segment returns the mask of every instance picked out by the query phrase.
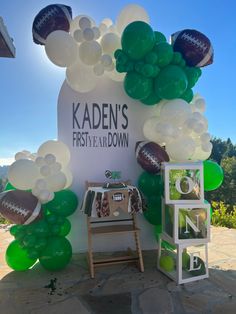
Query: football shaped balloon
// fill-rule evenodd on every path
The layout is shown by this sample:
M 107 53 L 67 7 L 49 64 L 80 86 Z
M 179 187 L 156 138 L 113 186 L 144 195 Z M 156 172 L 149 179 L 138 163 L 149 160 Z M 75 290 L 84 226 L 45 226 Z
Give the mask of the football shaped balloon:
M 175 52 L 180 52 L 185 60 L 188 66 L 203 67 L 209 65 L 213 63 L 213 56 L 214 54 L 212 45 L 210 41 L 207 36 L 196 30 L 190 29 L 186 29 L 175 33 L 171 35 L 171 43 Z
M 22 190 L 11 190 L 0 193 L 0 214 L 6 219 L 15 224 L 29 224 L 41 218 L 42 218 L 42 209 L 41 204 L 35 196 L 31 192 Z
M 72 9 L 68 6 L 61 4 L 53 4 L 47 6 L 40 11 L 36 16 L 33 22 L 32 30 L 33 36 L 33 41 L 37 44 L 44 45 L 46 40 L 47 36 L 54 31 L 58 30 L 62 30 L 68 32 L 70 28 L 70 22 L 72 19 Z
M 163 162 L 167 162 L 169 161 L 169 157 L 165 150 L 159 145 L 157 143 L 153 142 L 141 141 L 143 142 L 138 142 L 137 141 L 135 150 L 136 154 L 136 157 L 137 161 L 142 168 L 146 171 L 150 173 L 154 174 L 158 173 L 161 169 L 161 163 Z

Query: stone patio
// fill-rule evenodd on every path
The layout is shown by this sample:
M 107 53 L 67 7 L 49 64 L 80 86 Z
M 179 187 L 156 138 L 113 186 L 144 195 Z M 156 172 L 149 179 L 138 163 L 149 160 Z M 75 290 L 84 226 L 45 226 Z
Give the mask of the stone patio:
M 12 238 L 8 231 L 2 227 L 0 231 L 0 314 L 62 314 L 66 313 L 77 314 L 87 314 L 91 313 L 98 314 L 142 314 L 175 313 L 180 314 L 189 313 L 222 313 L 227 314 L 236 313 L 236 230 L 218 227 L 212 227 L 212 238 L 209 249 L 210 278 L 178 286 L 156 269 L 157 252 L 153 251 L 144 251 L 144 258 L 145 273 L 140 273 L 133 264 L 112 266 L 96 269 L 95 280 L 90 278 L 85 254 L 74 255 L 71 264 L 64 270 L 60 272 L 48 272 L 37 264 L 30 270 L 25 272 L 13 272 L 5 263 L 5 251 Z

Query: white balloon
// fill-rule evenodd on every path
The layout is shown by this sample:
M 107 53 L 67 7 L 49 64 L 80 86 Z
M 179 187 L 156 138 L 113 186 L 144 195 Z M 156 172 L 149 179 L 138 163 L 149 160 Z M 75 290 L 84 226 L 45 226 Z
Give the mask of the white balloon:
M 29 159 L 28 158 L 26 154 L 22 152 L 19 152 L 15 154 L 15 160 L 25 159 Z
M 112 63 L 108 66 L 106 66 L 105 70 L 107 71 L 111 71 L 109 72 L 114 71 L 115 67 L 114 62 L 113 64 L 113 60 Z
M 38 196 L 39 199 L 41 203 L 45 203 L 49 201 L 50 196 L 51 192 L 49 190 L 45 189 L 46 190 L 41 190 Z
M 8 179 L 9 181 L 14 187 L 18 189 L 25 190 L 31 189 L 35 186 L 35 182 L 40 176 L 39 169 L 36 164 L 32 160 L 26 159 L 20 159 L 16 161 L 9 167 L 8 174 Z
M 201 147 L 204 152 L 211 152 L 213 147 L 212 143 L 210 142 L 206 142 L 202 144 Z
M 163 143 L 163 136 L 159 131 L 158 133 L 157 126 L 159 125 L 160 121 L 157 117 L 152 117 L 148 119 L 147 119 L 144 124 L 143 127 L 143 131 L 144 137 L 150 141 L 152 141 L 162 145 Z
M 204 99 L 203 98 L 199 98 L 194 102 L 194 106 L 196 110 L 202 113 L 204 112 L 206 108 L 206 104 Z
M 95 75 L 98 76 L 102 76 L 104 73 L 104 66 L 100 63 L 99 63 L 95 65 L 93 69 Z
M 102 49 L 99 43 L 93 40 L 91 41 L 86 41 L 82 43 L 79 47 L 79 55 L 80 59 L 84 64 L 89 65 L 95 65 L 99 60 L 102 54 Z
M 79 15 L 77 16 L 71 21 L 70 26 L 70 33 L 73 35 L 76 30 L 81 29 L 80 25 L 78 24 L 80 24 L 80 20 L 84 17 L 87 17 L 85 18 L 89 19 L 90 23 L 91 23 L 89 27 L 92 27 L 96 25 L 95 21 L 90 17 L 85 15 Z M 88 23 L 87 25 L 89 25 Z M 83 22 L 82 23 L 83 25 Z
M 35 160 L 36 165 L 39 167 L 40 167 L 46 164 L 44 157 L 40 156 L 38 156 Z
M 161 120 L 165 120 L 174 125 L 179 126 L 183 125 L 184 122 L 190 117 L 192 113 L 189 104 L 185 101 L 181 99 L 174 99 L 165 103 L 162 108 L 160 114 Z
M 106 18 L 102 20 L 102 23 L 106 25 L 108 28 L 113 25 L 113 21 L 109 18 Z
M 208 159 L 211 154 L 211 150 L 210 152 L 204 152 L 201 147 L 202 146 L 197 146 L 194 153 L 191 157 L 191 160 L 195 161 L 200 160 L 204 160 Z
M 51 176 L 46 177 L 46 180 L 49 191 L 56 192 L 61 190 L 64 189 L 64 188 L 66 184 L 66 177 L 64 173 L 60 172 L 56 173 L 58 174 L 49 175 Z
M 79 20 L 79 27 L 83 30 L 87 28 L 90 28 L 92 25 L 91 21 L 89 17 L 83 16 L 85 17 L 81 17 Z
M 85 65 L 81 62 L 77 62 L 77 64 L 76 64 L 71 67 L 67 68 L 66 73 L 66 78 L 69 86 L 75 91 L 83 93 L 88 92 L 94 89 L 98 81 L 98 77 L 94 74 L 93 69 L 94 68 Z
M 187 136 L 185 136 L 178 138 L 178 139 L 166 144 L 166 150 L 169 156 L 172 160 L 180 162 L 184 161 L 188 161 L 194 153 L 196 146 L 195 142 L 191 137 Z
M 83 36 L 84 40 L 89 41 L 95 40 L 93 39 L 95 38 L 93 30 L 90 28 L 85 28 L 83 31 Z
M 51 165 L 55 163 L 56 162 L 56 158 L 55 155 L 51 154 L 46 154 L 44 158 L 47 165 Z
M 79 43 L 83 41 L 84 39 L 82 30 L 78 29 L 74 31 L 73 36 L 73 37 L 76 41 L 77 42 Z
M 35 188 L 41 190 L 46 189 L 47 188 L 47 184 L 45 180 L 43 179 L 40 179 L 36 180 L 35 184 Z
M 46 40 L 45 45 L 45 50 L 47 55 L 51 62 L 61 67 L 66 67 L 70 66 L 76 62 L 78 54 L 78 47 L 76 42 L 72 36 L 68 33 L 64 31 L 58 30 L 49 34 Z
M 32 192 L 33 195 L 37 197 L 38 197 L 41 191 L 42 190 L 36 187 L 33 187 Z
M 68 165 L 68 164 L 70 160 L 70 152 L 68 147 L 62 141 L 50 140 L 45 142 L 39 147 L 38 151 L 38 155 L 42 157 L 46 156 L 48 154 L 53 154 L 56 158 L 57 162 L 58 162 L 64 166 Z
M 114 25 L 112 25 L 108 28 L 108 32 L 111 33 L 118 33 L 117 30 L 116 26 Z
M 54 164 L 50 166 L 51 172 L 53 174 L 54 174 L 58 173 L 61 169 L 62 167 L 60 163 L 56 162 Z
M 47 176 L 51 175 L 51 170 L 49 166 L 50 165 L 43 165 L 40 169 L 40 173 L 43 177 L 47 177 Z
M 106 24 L 102 23 L 99 25 L 99 30 L 101 35 L 103 35 L 107 32 L 108 28 Z
M 111 67 L 111 65 L 113 61 L 112 62 L 112 58 L 109 54 L 105 54 L 103 55 L 102 55 L 100 59 L 101 63 L 105 68 L 109 68 L 110 65 Z
M 101 34 L 100 35 L 100 31 L 98 27 L 95 26 L 93 27 L 92 28 L 94 35 L 94 39 L 99 39 Z
M 144 8 L 136 4 L 130 4 L 126 6 L 125 6 L 119 14 L 116 21 L 116 25 L 119 33 L 122 34 L 123 31 L 128 24 L 134 21 L 143 21 L 149 24 L 149 17 L 147 13 Z
M 37 154 L 35 153 L 33 153 L 29 155 L 29 159 L 30 159 L 34 161 L 35 161 L 37 157 Z
M 204 143 L 205 142 L 209 142 L 211 138 L 211 135 L 208 133 L 203 133 L 201 136 L 201 142 Z
M 121 40 L 119 36 L 117 34 L 113 33 L 108 33 L 104 35 L 101 40 L 101 45 L 104 53 L 108 54 L 113 55 L 115 51 L 116 50 L 121 47 Z

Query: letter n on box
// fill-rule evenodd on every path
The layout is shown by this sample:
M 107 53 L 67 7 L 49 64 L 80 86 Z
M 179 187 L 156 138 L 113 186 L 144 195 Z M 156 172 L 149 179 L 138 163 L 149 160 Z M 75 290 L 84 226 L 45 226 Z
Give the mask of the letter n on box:
M 177 163 L 179 164 L 171 163 L 163 163 L 162 168 L 162 175 L 163 175 L 165 191 L 164 190 L 165 202 L 167 204 L 189 204 L 204 203 L 204 195 L 203 172 L 203 166 L 202 162 L 198 162 L 194 163 Z

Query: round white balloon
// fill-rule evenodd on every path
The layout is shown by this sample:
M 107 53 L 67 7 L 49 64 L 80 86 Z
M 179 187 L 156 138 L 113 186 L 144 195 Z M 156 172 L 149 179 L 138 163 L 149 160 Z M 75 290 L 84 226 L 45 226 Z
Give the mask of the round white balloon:
M 8 179 L 11 184 L 16 188 L 21 190 L 25 190 L 32 189 L 34 186 L 37 179 L 41 177 L 39 172 L 39 168 L 37 166 L 34 161 L 27 159 L 20 159 L 16 161 L 9 167 L 8 174 Z
M 196 146 L 195 141 L 189 136 L 184 136 L 166 144 L 166 150 L 171 160 L 178 161 L 178 162 L 187 161 L 191 158 L 194 153 Z
M 53 154 L 56 158 L 57 162 L 58 162 L 64 166 L 68 165 L 68 164 L 70 160 L 70 152 L 67 146 L 62 141 L 50 140 L 48 141 L 47 141 L 40 146 L 38 150 L 38 156 L 44 157 L 48 154 Z
M 160 113 L 161 120 L 165 120 L 174 125 L 178 126 L 182 126 L 183 124 L 192 114 L 191 108 L 187 102 L 181 99 L 172 99 L 174 100 L 167 101 L 163 106 Z
M 90 91 L 94 89 L 98 81 L 98 77 L 94 74 L 93 69 L 92 67 L 87 66 L 81 62 L 77 62 L 76 64 L 71 67 L 67 68 L 66 73 L 66 78 L 69 86 L 74 90 L 78 92 L 85 93 Z
M 94 20 L 90 17 L 86 15 L 80 15 L 76 16 L 71 22 L 70 25 L 70 33 L 73 35 L 76 30 L 81 29 L 80 24 L 84 24 L 84 21 L 86 25 L 86 22 L 83 20 L 82 19 L 85 17 L 87 19 L 89 19 L 90 23 L 90 24 L 87 23 L 87 25 L 90 25 L 89 27 L 94 27 L 96 24 Z M 83 21 L 81 23 L 81 20 Z
M 108 33 L 104 35 L 101 40 L 101 45 L 104 53 L 108 54 L 113 55 L 116 50 L 121 47 L 121 40 L 119 36 L 117 34 L 113 33 Z
M 139 5 L 135 4 L 130 4 L 126 6 L 125 6 L 119 14 L 117 18 L 116 23 L 117 29 L 120 34 L 122 34 L 123 31 L 128 24 L 134 21 L 143 21 L 149 24 L 149 18 L 148 14 L 144 8 Z
M 59 173 L 51 175 L 47 177 L 46 176 L 47 187 L 48 185 L 48 190 L 52 192 L 56 192 L 61 190 L 64 189 L 65 186 L 67 181 L 65 174 L 61 172 L 57 172 Z
M 51 62 L 61 67 L 66 67 L 70 66 L 76 62 L 78 55 L 78 47 L 76 42 L 72 36 L 68 33 L 64 31 L 58 30 L 49 34 L 46 40 L 45 45 L 45 50 L 47 55 Z
M 93 40 L 91 41 L 86 41 L 82 43 L 81 44 L 79 47 L 79 55 L 80 59 L 84 64 L 89 65 L 95 65 L 99 60 L 102 54 L 102 50 L 101 46 L 97 41 Z

